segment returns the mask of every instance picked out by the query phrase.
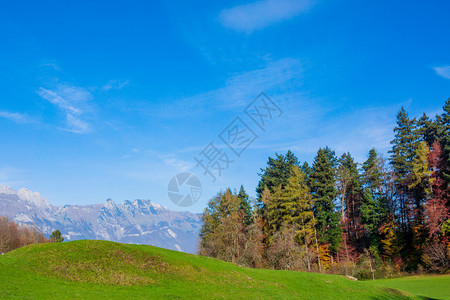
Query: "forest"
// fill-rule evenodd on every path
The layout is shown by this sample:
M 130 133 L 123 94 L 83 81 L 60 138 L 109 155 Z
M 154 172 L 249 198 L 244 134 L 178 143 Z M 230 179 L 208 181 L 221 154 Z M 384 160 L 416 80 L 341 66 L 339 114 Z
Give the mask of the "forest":
M 418 118 L 411 118 L 403 106 L 397 114 L 393 140 L 387 157 L 371 148 L 366 159 L 362 164 L 356 162 L 349 152 L 339 156 L 329 147 L 320 148 L 311 165 L 306 162 L 302 163 L 292 151 L 268 158 L 267 165 L 259 171 L 260 180 L 256 188 L 257 199 L 250 199 L 243 186 L 237 191 L 230 188 L 220 192 L 210 200 L 202 215 L 203 224 L 200 235 L 199 254 L 216 258 L 247 267 L 320 272 L 348 275 L 363 279 L 370 279 L 392 277 L 407 273 L 445 273 L 450 265 L 450 98 L 443 105 L 443 113 L 431 118 L 424 114 Z

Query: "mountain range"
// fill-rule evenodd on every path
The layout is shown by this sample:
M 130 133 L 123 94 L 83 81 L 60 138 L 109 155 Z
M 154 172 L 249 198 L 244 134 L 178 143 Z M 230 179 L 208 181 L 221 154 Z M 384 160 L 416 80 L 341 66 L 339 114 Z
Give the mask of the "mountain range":
M 5 216 L 20 224 L 35 226 L 48 236 L 56 229 L 60 230 L 64 237 L 65 241 L 84 239 L 98 239 L 137 244 L 146 244 L 189 253 L 195 253 L 198 245 L 198 236 L 201 225 L 201 215 L 188 212 L 182 212 L 172 211 L 148 200 L 136 200 L 132 201 L 126 200 L 118 204 L 108 198 L 103 204 L 54 206 L 38 192 L 33 192 L 23 187 L 17 191 L 5 185 L 0 185 L 0 216 Z

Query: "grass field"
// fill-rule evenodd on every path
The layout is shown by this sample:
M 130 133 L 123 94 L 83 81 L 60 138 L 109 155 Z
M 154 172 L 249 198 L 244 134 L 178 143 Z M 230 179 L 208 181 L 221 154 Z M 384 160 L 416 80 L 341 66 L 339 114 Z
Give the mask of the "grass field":
M 72 242 L 33 245 L 18 249 L 0 257 L 0 297 L 29 298 L 134 298 L 275 298 L 326 299 L 418 299 L 419 297 L 389 288 L 394 281 L 386 281 L 386 286 L 380 280 L 373 283 L 351 281 L 342 276 L 297 272 L 252 269 L 244 268 L 210 258 L 187 254 L 144 245 L 132 245 L 101 241 L 76 241 Z M 449 282 L 447 277 L 437 284 L 444 284 Z M 404 287 L 399 283 L 391 286 L 398 288 Z M 409 292 L 415 292 L 405 288 Z
M 429 275 L 424 276 L 412 276 L 390 279 L 376 280 L 372 282 L 366 282 L 375 286 L 379 286 L 388 287 L 404 291 L 413 294 L 435 299 L 450 299 L 450 275 L 435 276 Z

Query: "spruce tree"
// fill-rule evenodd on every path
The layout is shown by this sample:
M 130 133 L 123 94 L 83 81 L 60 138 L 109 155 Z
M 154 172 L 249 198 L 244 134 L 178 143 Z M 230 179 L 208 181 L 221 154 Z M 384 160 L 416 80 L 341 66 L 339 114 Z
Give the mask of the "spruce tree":
M 273 192 L 273 189 L 281 185 L 282 187 L 286 185 L 289 177 L 290 177 L 291 171 L 294 166 L 298 166 L 298 158 L 289 150 L 285 155 L 281 155 L 277 154 L 275 158 L 268 157 L 267 167 L 265 169 L 261 169 L 261 172 L 258 174 L 261 178 L 259 182 L 256 190 L 258 199 L 258 205 L 260 209 L 264 209 L 264 204 L 261 200 L 261 195 L 265 188 L 267 187 L 270 192 Z
M 249 196 L 246 192 L 242 184 L 239 191 L 240 192 L 236 195 L 240 200 L 239 210 L 244 214 L 244 216 L 245 224 L 249 226 L 252 221 L 252 208 L 250 203 Z
M 314 204 L 314 212 L 317 222 L 317 233 L 322 244 L 327 244 L 332 253 L 336 254 L 340 244 L 342 229 L 339 221 L 340 217 L 339 213 L 335 210 L 335 201 L 337 194 L 335 187 L 336 183 L 336 160 L 335 153 L 329 147 L 319 149 L 312 166 L 312 170 L 310 176 L 310 186 Z
M 416 153 L 416 149 L 418 145 L 418 138 L 416 128 L 416 123 L 415 119 L 410 119 L 406 111 L 403 106 L 397 115 L 397 125 L 394 129 L 395 136 L 393 141 L 390 143 L 393 145 L 392 150 L 388 151 L 391 153 L 391 163 L 396 176 L 397 198 L 399 202 L 398 208 L 399 212 L 399 218 L 404 232 L 408 231 L 410 229 L 412 212 L 412 203 L 414 200 L 414 196 L 409 188 L 412 171 L 412 166 Z
M 305 161 L 301 167 L 300 170 L 304 173 L 305 177 L 305 180 L 308 184 L 309 186 L 309 178 L 312 170 L 308 163 Z
M 444 113 L 440 116 L 439 121 L 439 129 L 440 143 L 442 147 L 443 158 L 446 162 L 446 168 L 443 172 L 444 178 L 447 184 L 447 187 L 450 188 L 450 97 L 446 102 L 443 107 Z
M 362 183 L 357 164 L 349 153 L 344 153 L 339 160 L 338 175 L 338 182 L 342 188 L 340 192 L 342 201 L 343 209 L 344 212 L 342 221 L 345 228 L 350 245 L 356 248 L 361 246 L 360 242 L 363 237 L 363 226 L 361 225 L 360 214 L 362 191 Z
M 383 189 L 385 173 L 382 159 L 378 155 L 375 149 L 371 149 L 367 160 L 363 164 L 363 173 L 362 177 L 364 190 L 362 198 L 361 211 L 361 221 L 366 229 L 367 233 L 368 245 L 377 248 L 381 251 L 381 239 L 379 233 L 379 228 L 388 221 L 389 208 L 387 196 Z
M 362 167 L 363 169 L 363 179 L 365 187 L 371 190 L 369 191 L 374 194 L 377 198 L 381 192 L 382 176 L 383 171 L 381 168 L 379 161 L 379 157 L 375 149 L 373 147 L 369 152 L 368 159 L 364 162 Z
M 423 140 L 430 146 L 433 144 L 436 139 L 438 139 L 439 133 L 439 125 L 437 121 L 436 122 L 432 120 L 424 113 L 421 118 L 418 119 L 417 124 L 418 129 L 418 133 Z

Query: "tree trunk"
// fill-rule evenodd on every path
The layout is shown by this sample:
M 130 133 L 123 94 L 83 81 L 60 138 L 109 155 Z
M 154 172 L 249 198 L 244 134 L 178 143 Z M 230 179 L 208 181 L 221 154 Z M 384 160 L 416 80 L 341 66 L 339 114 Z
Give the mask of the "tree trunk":
M 318 242 L 316 229 L 314 225 L 315 240 L 316 242 L 317 254 L 318 260 L 319 272 L 321 272 L 321 264 L 320 257 L 319 246 Z
M 304 245 L 306 246 L 307 260 L 308 267 L 308 271 L 311 271 L 310 260 L 308 248 L 308 245 Z
M 372 275 L 372 279 L 375 280 L 374 273 L 374 271 L 372 267 L 372 259 L 370 258 L 369 262 L 370 268 Z

